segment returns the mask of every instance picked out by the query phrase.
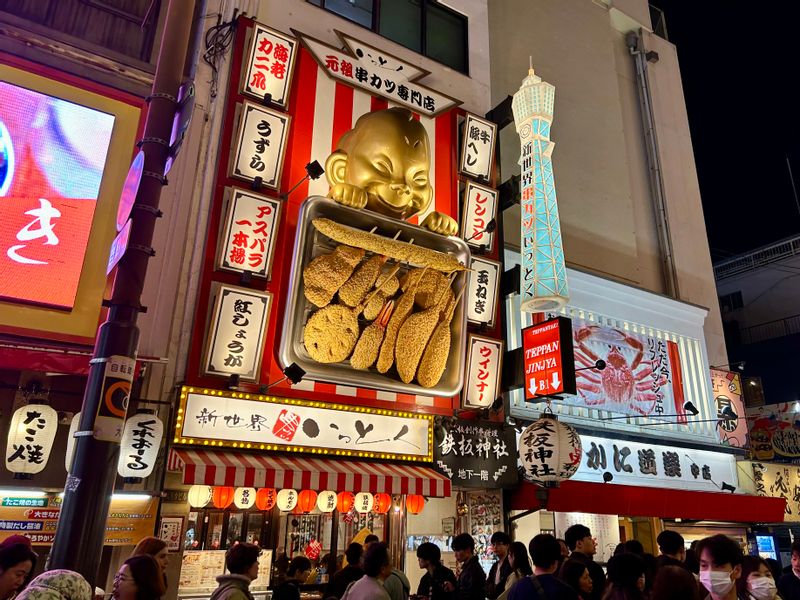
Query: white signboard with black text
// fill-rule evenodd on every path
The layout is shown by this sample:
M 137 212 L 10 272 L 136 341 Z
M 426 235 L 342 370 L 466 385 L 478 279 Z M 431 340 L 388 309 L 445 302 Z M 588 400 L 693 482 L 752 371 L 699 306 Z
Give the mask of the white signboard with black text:
M 245 102 L 240 106 L 239 127 L 232 159 L 231 172 L 232 176 L 249 181 L 254 181 L 257 177 L 261 177 L 261 183 L 264 187 L 277 191 L 279 190 L 290 120 L 289 116 L 250 102 Z
M 248 272 L 257 277 L 269 277 L 271 269 L 275 240 L 280 213 L 280 201 L 240 189 L 232 188 L 227 190 L 227 210 L 219 245 L 220 253 L 217 259 L 217 268 L 238 272 Z
M 464 197 L 464 203 L 461 221 L 462 225 L 462 237 L 470 247 L 477 248 L 484 247 L 490 251 L 493 249 L 494 239 L 494 233 L 485 230 L 490 221 L 496 218 L 498 199 L 498 191 L 494 189 L 468 181 L 465 188 Z
M 479 324 L 487 324 L 490 328 L 494 326 L 501 271 L 501 264 L 495 261 L 473 256 L 471 260 L 471 271 L 468 276 L 468 287 L 466 296 L 467 308 L 467 318 L 470 323 Z
M 185 438 L 247 442 L 280 446 L 349 451 L 354 454 L 371 456 L 392 454 L 417 457 L 421 460 L 430 460 L 432 450 L 429 443 L 429 433 L 432 427 L 432 420 L 422 415 L 401 416 L 390 411 L 370 412 L 331 409 L 320 403 L 297 401 L 287 404 L 188 392 L 186 396 L 181 434 Z
M 205 375 L 239 375 L 243 380 L 257 381 L 260 368 L 265 335 L 272 298 L 271 293 L 225 285 L 218 285 L 215 291 L 216 295 L 207 334 L 207 344 L 203 370 Z
M 467 113 L 463 131 L 460 167 L 460 172 L 469 176 L 486 181 L 490 179 L 492 170 L 497 132 L 496 124 L 471 114 Z
M 251 43 L 243 66 L 242 93 L 262 99 L 268 94 L 271 96 L 271 102 L 286 110 L 297 52 L 297 41 L 293 38 L 259 23 L 255 23 L 251 33 Z
M 490 407 L 499 394 L 499 386 L 502 367 L 502 357 L 504 345 L 502 341 L 475 335 L 470 335 L 468 340 L 466 374 L 462 395 L 464 407 L 476 407 L 481 408 Z

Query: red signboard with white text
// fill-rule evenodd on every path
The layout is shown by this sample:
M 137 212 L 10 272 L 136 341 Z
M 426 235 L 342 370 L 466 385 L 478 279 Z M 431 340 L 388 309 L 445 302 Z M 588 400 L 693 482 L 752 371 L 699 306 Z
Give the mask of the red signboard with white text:
M 534 325 L 523 330 L 525 393 L 526 401 L 536 401 L 540 398 L 563 393 L 576 394 L 571 321 L 563 316 L 538 324 Z

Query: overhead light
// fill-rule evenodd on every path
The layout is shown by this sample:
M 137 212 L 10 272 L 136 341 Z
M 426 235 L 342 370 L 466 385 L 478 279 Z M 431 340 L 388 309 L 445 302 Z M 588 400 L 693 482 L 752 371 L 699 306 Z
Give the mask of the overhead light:
M 732 409 L 730 405 L 724 407 L 720 414 L 724 420 L 734 420 L 738 419 L 738 414 Z
M 683 406 L 684 410 L 694 416 L 695 416 L 699 414 L 699 410 L 697 408 L 691 401 L 687 401 Z
M 46 492 L 38 490 L 14 489 L 0 489 L 0 495 L 4 497 L 29 498 L 42 498 L 46 496 Z
M 152 496 L 148 494 L 138 493 L 113 493 L 112 496 L 112 500 L 146 500 L 152 497 Z M 58 495 L 59 498 L 64 498 L 64 492 L 60 492 Z

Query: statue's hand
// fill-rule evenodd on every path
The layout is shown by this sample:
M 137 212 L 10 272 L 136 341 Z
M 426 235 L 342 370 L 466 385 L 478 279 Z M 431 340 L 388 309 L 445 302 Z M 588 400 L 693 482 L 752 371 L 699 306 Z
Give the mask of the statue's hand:
M 458 231 L 458 224 L 454 219 L 447 215 L 434 211 L 429 214 L 423 221 L 422 226 L 435 233 L 447 236 L 456 235 Z
M 331 187 L 328 196 L 340 204 L 357 209 L 365 208 L 367 202 L 367 194 L 362 188 L 346 183 L 336 183 Z

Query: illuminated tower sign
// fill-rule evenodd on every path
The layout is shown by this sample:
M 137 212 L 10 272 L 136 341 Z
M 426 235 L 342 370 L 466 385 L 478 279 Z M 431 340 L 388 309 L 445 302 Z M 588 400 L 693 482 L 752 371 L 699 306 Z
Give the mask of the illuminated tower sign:
M 531 67 L 519 90 L 514 95 L 512 105 L 516 127 L 521 143 L 521 253 L 522 259 L 520 292 L 522 296 L 521 309 L 527 312 L 543 312 L 558 309 L 568 302 L 568 288 L 551 159 L 554 144 L 549 137 L 553 117 L 554 87 L 537 76 Z

